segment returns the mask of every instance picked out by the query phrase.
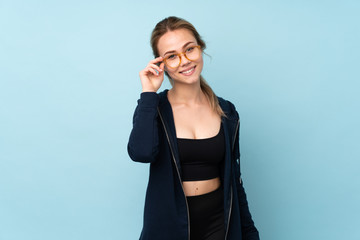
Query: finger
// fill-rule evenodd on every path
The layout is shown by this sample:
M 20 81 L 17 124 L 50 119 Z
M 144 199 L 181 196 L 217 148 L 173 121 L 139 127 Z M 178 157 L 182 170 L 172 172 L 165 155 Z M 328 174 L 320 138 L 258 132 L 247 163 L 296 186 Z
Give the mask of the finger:
M 140 73 L 140 76 L 145 76 L 143 77 L 150 75 L 157 75 L 157 73 L 154 69 L 150 68 L 146 67 L 148 68 L 143 69 Z
M 161 70 L 164 71 L 165 65 L 165 64 L 166 63 L 162 62 L 159 67 L 160 67 Z
M 157 72 L 152 68 L 147 68 L 147 72 L 149 73 L 153 73 L 151 74 L 158 76 L 159 75 L 158 72 Z
M 157 70 L 158 72 L 162 72 L 164 70 L 162 69 L 157 65 L 155 64 L 150 64 L 147 66 Z
M 154 59 L 153 58 L 150 62 L 149 60 L 149 63 L 154 64 L 158 63 L 163 61 L 163 58 L 162 57 L 158 57 Z

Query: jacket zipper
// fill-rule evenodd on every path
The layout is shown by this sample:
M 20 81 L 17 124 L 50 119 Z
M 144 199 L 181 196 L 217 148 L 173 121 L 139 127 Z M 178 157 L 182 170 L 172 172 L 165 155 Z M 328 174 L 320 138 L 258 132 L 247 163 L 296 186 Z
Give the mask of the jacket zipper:
M 236 135 L 239 128 L 240 122 L 240 120 L 238 120 L 237 123 L 237 127 L 236 127 L 233 141 L 232 147 L 232 151 L 233 151 L 235 146 L 235 142 L 237 135 Z
M 228 218 L 227 227 L 225 235 L 225 239 L 227 239 L 228 232 L 230 223 L 230 219 L 232 208 L 233 193 L 232 186 L 230 186 L 230 196 L 231 194 L 230 203 L 230 208 Z M 236 138 L 238 129 L 239 129 L 240 122 L 238 119 L 236 130 L 235 128 L 234 140 L 233 138 L 232 148 L 232 152 L 234 151 L 235 143 Z
M 230 202 L 230 208 L 228 217 L 228 221 L 225 237 L 226 240 L 227 238 L 228 232 L 230 223 L 230 219 L 232 207 L 233 191 L 231 186 L 230 191 L 231 195 Z
M 189 209 L 185 193 L 182 182 L 180 176 L 180 174 L 178 168 L 173 151 L 169 137 L 167 130 L 165 126 L 165 124 L 159 109 L 158 107 L 158 112 L 163 126 L 165 131 L 166 136 L 169 144 L 172 156 L 177 172 L 178 177 L 182 188 L 182 190 L 184 194 L 187 211 L 188 225 L 188 240 L 190 240 L 190 224 Z

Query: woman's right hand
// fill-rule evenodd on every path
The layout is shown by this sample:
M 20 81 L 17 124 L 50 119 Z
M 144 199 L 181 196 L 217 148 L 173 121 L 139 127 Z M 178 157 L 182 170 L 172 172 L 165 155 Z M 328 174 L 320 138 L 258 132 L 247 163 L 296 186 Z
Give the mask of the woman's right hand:
M 163 59 L 161 56 L 150 61 L 148 64 L 139 74 L 142 86 L 142 92 L 157 92 L 157 91 L 160 87 L 164 79 L 164 64 Z M 156 64 L 159 63 L 161 62 L 160 67 Z

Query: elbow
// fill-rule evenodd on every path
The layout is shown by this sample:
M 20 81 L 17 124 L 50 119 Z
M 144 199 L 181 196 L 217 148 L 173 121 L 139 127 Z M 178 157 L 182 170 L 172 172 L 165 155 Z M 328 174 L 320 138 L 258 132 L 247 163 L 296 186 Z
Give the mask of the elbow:
M 259 240 L 260 238 L 259 233 L 255 226 L 253 224 L 252 226 L 245 229 L 242 229 L 243 233 L 244 233 L 243 235 L 243 239 L 255 240 Z
M 127 149 L 130 157 L 134 162 L 147 163 L 151 163 L 155 161 L 156 159 L 157 153 L 158 152 L 153 150 L 149 151 L 145 151 L 145 149 L 143 148 L 135 148 L 130 146 L 130 144 L 129 143 Z

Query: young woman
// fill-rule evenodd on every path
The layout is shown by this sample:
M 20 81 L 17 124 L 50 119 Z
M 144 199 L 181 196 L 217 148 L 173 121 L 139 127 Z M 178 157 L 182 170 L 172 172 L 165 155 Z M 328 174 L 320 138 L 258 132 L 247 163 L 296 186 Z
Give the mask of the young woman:
M 207 46 L 191 23 L 176 17 L 169 17 L 159 22 L 152 33 L 151 44 L 155 58 L 140 72 L 142 91 L 133 119 L 133 126 L 128 145 L 128 152 L 133 161 L 150 163 L 150 174 L 145 203 L 143 228 L 140 239 L 145 240 L 257 240 L 259 235 L 250 214 L 240 174 L 239 157 L 239 117 L 233 104 L 215 95 L 201 75 L 203 64 L 203 50 Z M 164 73 L 168 76 L 172 85 L 172 89 L 157 93 L 164 79 Z

